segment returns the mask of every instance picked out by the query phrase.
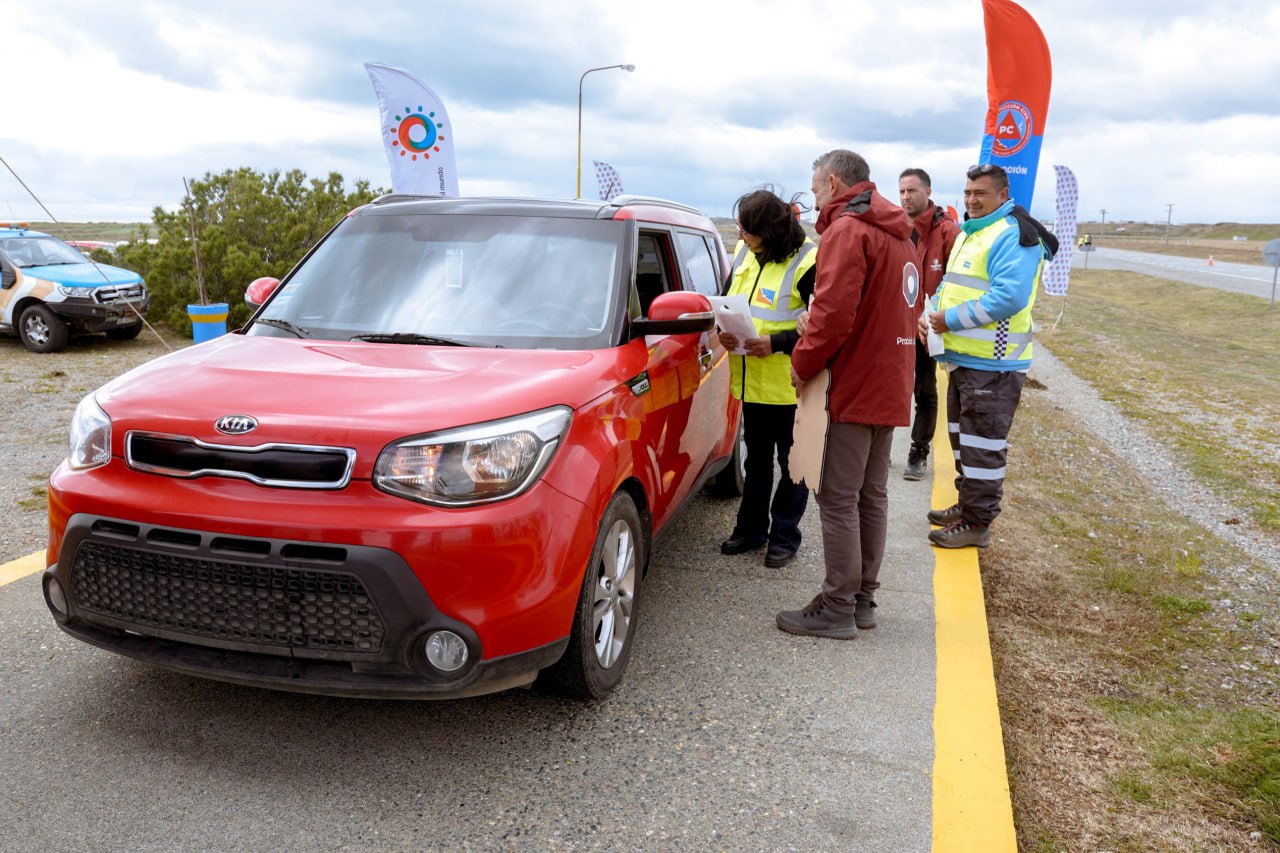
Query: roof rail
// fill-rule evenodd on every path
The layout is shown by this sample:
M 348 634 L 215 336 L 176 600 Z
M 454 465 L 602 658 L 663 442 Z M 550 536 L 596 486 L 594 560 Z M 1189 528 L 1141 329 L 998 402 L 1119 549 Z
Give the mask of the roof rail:
M 440 198 L 440 196 L 432 195 L 423 195 L 407 193 L 387 193 L 375 199 L 370 203 L 375 205 L 387 203 L 415 200 L 419 200 Z
M 619 194 L 611 199 L 609 203 L 619 206 L 624 206 L 632 204 L 645 204 L 666 207 L 701 215 L 701 211 L 694 207 L 662 198 L 630 194 Z

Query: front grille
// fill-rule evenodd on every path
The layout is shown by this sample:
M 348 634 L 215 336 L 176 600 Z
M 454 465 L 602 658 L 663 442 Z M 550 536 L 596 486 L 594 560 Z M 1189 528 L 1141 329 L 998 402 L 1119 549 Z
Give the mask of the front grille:
M 99 303 L 108 304 L 120 301 L 138 301 L 145 297 L 145 288 L 141 282 L 129 285 L 105 285 L 97 287 L 94 292 L 94 297 Z
M 108 623 L 144 634 L 150 629 L 181 638 L 218 641 L 241 648 L 248 645 L 265 652 L 303 651 L 373 655 L 379 654 L 387 629 L 361 579 L 351 573 L 249 564 L 151 552 L 104 542 L 84 541 L 77 550 L 71 571 L 71 588 L 78 609 L 107 619 Z
M 169 476 L 186 478 L 216 476 L 244 479 L 263 485 L 289 488 L 338 489 L 348 485 L 356 454 L 352 449 L 298 445 L 269 444 L 253 447 L 215 445 L 184 436 L 162 435 L 131 431 L 126 436 L 126 460 L 133 469 Z

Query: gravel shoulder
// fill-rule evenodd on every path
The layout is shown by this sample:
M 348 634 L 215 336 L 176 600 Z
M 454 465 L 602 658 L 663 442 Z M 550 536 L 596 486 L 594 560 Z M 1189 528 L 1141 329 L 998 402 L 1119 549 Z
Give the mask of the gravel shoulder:
M 4 476 L 0 477 L 0 502 L 6 521 L 0 528 L 0 564 L 45 548 L 47 541 L 46 489 L 49 475 L 66 456 L 68 428 L 76 406 L 85 395 L 123 372 L 192 342 L 168 338 L 167 345 L 147 330 L 138 338 L 129 342 L 111 341 L 100 335 L 74 339 L 63 352 L 47 354 L 30 353 L 15 337 L 0 337 L 0 451 L 5 461 Z

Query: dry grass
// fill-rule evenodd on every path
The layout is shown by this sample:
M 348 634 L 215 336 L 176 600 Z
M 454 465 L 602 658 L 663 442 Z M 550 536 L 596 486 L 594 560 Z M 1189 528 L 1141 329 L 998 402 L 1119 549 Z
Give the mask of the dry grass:
M 1273 591 L 1241 589 L 1226 579 L 1268 571 L 1152 497 L 1141 472 L 1072 420 L 1062 401 L 1032 381 L 1014 422 L 1005 506 L 982 564 L 1020 849 L 1033 851 L 1280 850 L 1280 649 Z M 1275 424 L 1280 416 L 1280 314 L 1237 298 L 1118 272 L 1073 279 L 1067 319 L 1058 331 L 1041 334 L 1055 353 L 1129 415 L 1159 422 L 1158 434 L 1186 465 L 1232 500 L 1246 500 L 1263 535 L 1280 490 Z M 1245 469 L 1213 464 L 1212 458 L 1239 459 L 1241 453 L 1254 463 Z M 1272 459 L 1277 468 L 1258 467 L 1258 458 Z M 1042 307 L 1051 322 L 1060 305 Z

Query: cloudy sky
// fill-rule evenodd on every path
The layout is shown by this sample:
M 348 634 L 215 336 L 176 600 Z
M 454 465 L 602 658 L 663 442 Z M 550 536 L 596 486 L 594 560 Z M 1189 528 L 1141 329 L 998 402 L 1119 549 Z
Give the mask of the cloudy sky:
M 632 62 L 636 71 L 596 71 L 584 81 L 582 196 L 598 193 L 591 160 L 611 162 L 628 192 L 669 197 L 726 216 L 739 194 L 768 182 L 788 193 L 808 190 L 813 157 L 836 146 L 862 152 L 884 193 L 896 201 L 896 176 L 904 167 L 921 166 L 934 176 L 934 199 L 952 204 L 960 197 L 965 167 L 976 161 L 986 108 L 986 56 L 980 0 L 790 0 L 591 2 L 312 0 L 132 0 L 126 1 L 0 0 L 4 92 L 0 99 L 0 155 L 59 220 L 144 221 L 156 205 L 173 209 L 182 197 L 182 179 L 242 166 L 368 179 L 376 188 L 391 186 L 376 101 L 363 61 L 404 67 L 426 80 L 444 100 L 452 127 L 461 194 L 574 197 L 578 82 L 586 68 Z M 1080 180 L 1080 219 L 1165 221 L 1171 203 L 1173 223 L 1230 221 L 1280 223 L 1280 5 L 1271 0 L 1074 0 L 1023 0 L 1049 40 L 1054 77 L 1033 211 L 1052 218 L 1054 164 L 1068 164 Z M 0 167 L 0 218 L 46 219 L 17 178 Z

